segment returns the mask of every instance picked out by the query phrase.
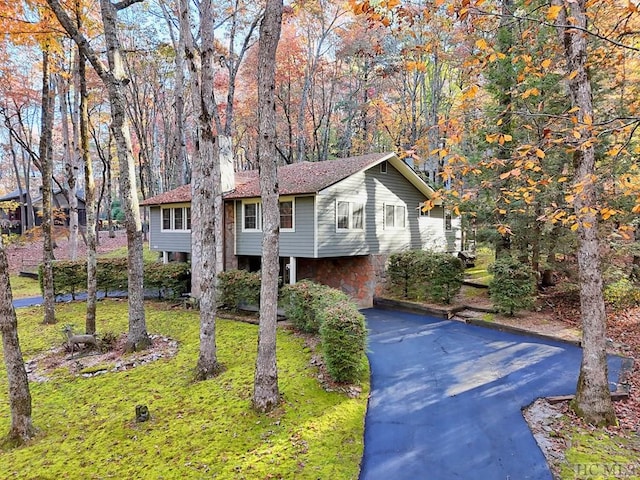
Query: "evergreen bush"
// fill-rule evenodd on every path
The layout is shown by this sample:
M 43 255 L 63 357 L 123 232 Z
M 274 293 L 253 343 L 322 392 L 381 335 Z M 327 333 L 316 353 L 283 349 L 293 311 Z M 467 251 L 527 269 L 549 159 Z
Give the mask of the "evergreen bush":
M 455 296 L 460 290 L 463 282 L 465 266 L 459 258 L 446 253 L 430 253 L 428 264 L 430 268 L 428 272 L 428 278 L 423 281 L 427 286 L 427 293 L 430 300 L 439 303 L 449 304 Z
M 366 339 L 367 333 L 364 316 L 359 312 L 353 303 L 346 301 L 341 301 L 326 308 L 320 313 L 321 319 L 320 325 L 321 347 L 327 370 L 334 381 L 341 382 L 356 382 L 361 374 L 366 347 Z
M 260 297 L 261 279 L 260 272 L 249 272 L 245 270 L 232 269 L 218 274 L 218 303 L 222 306 L 236 312 L 242 304 L 259 305 Z
M 395 297 L 418 301 L 425 300 L 448 304 L 459 291 L 462 285 L 464 270 L 464 265 L 459 259 L 447 253 L 413 250 L 390 255 L 387 267 L 387 290 Z
M 349 300 L 348 296 L 341 291 L 309 280 L 303 280 L 293 285 L 287 285 L 283 287 L 281 295 L 286 316 L 298 330 L 309 333 L 318 333 L 321 322 L 321 312 L 331 305 Z
M 513 316 L 516 311 L 529 308 L 534 304 L 535 296 L 535 276 L 530 266 L 510 256 L 499 257 L 488 269 L 493 275 L 493 279 L 489 282 L 489 293 L 494 305 L 499 312 Z

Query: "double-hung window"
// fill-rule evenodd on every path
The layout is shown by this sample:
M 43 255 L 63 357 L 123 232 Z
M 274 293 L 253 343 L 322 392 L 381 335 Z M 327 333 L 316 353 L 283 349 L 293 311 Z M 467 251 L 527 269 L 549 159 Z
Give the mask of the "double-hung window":
M 174 207 L 162 208 L 161 212 L 162 220 L 162 230 L 167 231 L 189 231 L 191 228 L 191 208 L 186 206 L 184 207 Z
M 406 209 L 404 205 L 385 204 L 384 209 L 384 225 L 385 229 L 404 229 L 406 226 Z
M 255 200 L 253 201 L 245 201 L 242 205 L 242 210 L 243 218 L 242 223 L 243 231 L 260 231 L 262 228 L 262 205 L 260 201 Z M 280 219 L 280 227 L 281 231 L 293 231 L 295 227 L 294 199 L 279 201 Z
M 280 214 L 280 231 L 294 231 L 295 227 L 294 220 L 294 200 L 285 200 L 279 202 Z
M 257 231 L 261 230 L 261 203 L 256 201 L 252 202 L 247 202 L 243 203 L 243 230 L 248 231 Z
M 336 230 L 362 230 L 364 227 L 364 204 L 360 202 L 340 201 L 336 201 Z

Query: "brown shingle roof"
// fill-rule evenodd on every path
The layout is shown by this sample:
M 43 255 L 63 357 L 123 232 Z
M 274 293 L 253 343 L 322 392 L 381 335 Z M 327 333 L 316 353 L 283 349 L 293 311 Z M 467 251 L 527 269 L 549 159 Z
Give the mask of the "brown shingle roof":
M 384 160 L 392 157 L 392 153 L 377 153 L 355 157 L 317 162 L 305 162 L 282 166 L 278 170 L 279 195 L 295 195 L 316 193 L 360 171 L 368 168 Z M 224 199 L 235 199 L 259 197 L 260 193 L 258 170 L 235 172 L 236 188 L 224 195 Z M 187 202 L 191 201 L 191 190 L 189 185 L 184 185 L 176 189 L 145 200 L 140 205 L 155 205 Z

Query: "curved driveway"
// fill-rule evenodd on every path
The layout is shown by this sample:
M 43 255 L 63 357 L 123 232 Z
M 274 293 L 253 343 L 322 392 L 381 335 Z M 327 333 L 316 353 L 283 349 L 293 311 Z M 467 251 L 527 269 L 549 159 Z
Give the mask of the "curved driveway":
M 369 332 L 369 358 L 371 366 L 371 394 L 365 422 L 365 443 L 360 480 L 431 480 L 466 479 L 499 480 L 552 479 L 551 474 L 520 410 L 539 397 L 572 394 L 575 390 L 581 357 L 580 348 L 571 346 L 415 314 L 370 309 L 365 311 Z M 610 378 L 616 378 L 621 366 L 621 358 L 610 359 Z

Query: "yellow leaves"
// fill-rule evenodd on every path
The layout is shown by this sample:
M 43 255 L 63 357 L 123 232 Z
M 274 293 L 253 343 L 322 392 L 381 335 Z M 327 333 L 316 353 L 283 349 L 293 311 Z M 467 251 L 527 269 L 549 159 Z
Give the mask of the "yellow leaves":
M 593 120 L 591 116 L 592 115 L 585 114 L 583 118 L 583 123 L 587 125 L 591 125 L 593 124 Z
M 495 134 L 487 134 L 485 135 L 485 139 L 489 144 L 497 142 L 501 145 L 502 145 L 513 140 L 513 139 L 512 135 L 508 134 L 503 134 L 497 133 Z
M 410 61 L 406 62 L 406 67 L 408 71 L 413 71 L 426 72 L 427 70 L 427 66 L 426 62 L 422 61 Z
M 511 235 L 513 233 L 512 232 L 509 226 L 504 224 L 499 224 L 497 227 L 497 231 L 503 236 Z
M 580 110 L 580 108 L 576 106 L 572 108 L 567 112 L 569 114 L 574 113 Z
M 538 88 L 529 88 L 531 89 L 527 89 L 521 96 L 524 100 L 525 99 L 531 96 L 539 96 L 540 94 L 540 92 Z
M 545 69 L 548 69 L 550 66 L 552 62 L 551 59 L 546 59 L 541 62 L 541 66 Z
M 544 151 L 538 148 L 537 150 L 536 148 L 536 156 L 541 159 L 545 158 L 546 155 Z
M 565 176 L 561 176 L 563 177 L 559 177 L 557 180 L 558 183 L 563 183 L 567 181 L 567 177 Z
M 462 97 L 463 100 L 470 100 L 474 99 L 477 95 L 479 91 L 479 86 L 474 84 L 470 86 L 463 92 Z
M 578 75 L 578 71 L 577 70 L 573 70 L 568 76 L 568 80 L 572 80 Z
M 571 226 L 571 230 L 575 232 L 576 231 L 578 230 L 579 226 L 579 224 L 577 223 L 573 223 Z
M 548 8 L 546 15 L 546 19 L 549 21 L 555 21 L 563 8 L 562 6 L 554 5 Z
M 616 210 L 611 208 L 605 207 L 600 210 L 600 214 L 603 220 L 607 220 L 618 213 L 620 213 Z
M 478 49 L 482 50 L 486 50 L 490 47 L 489 46 L 485 39 L 481 38 L 477 40 L 476 40 L 475 44 Z

